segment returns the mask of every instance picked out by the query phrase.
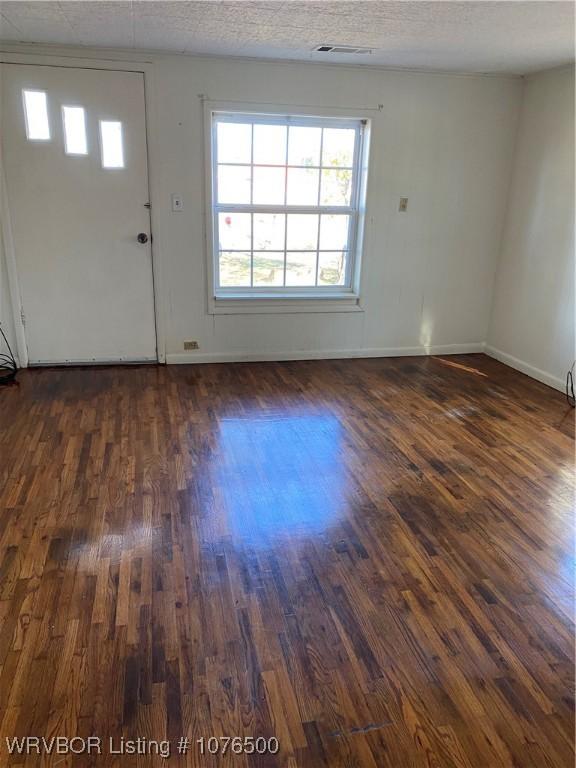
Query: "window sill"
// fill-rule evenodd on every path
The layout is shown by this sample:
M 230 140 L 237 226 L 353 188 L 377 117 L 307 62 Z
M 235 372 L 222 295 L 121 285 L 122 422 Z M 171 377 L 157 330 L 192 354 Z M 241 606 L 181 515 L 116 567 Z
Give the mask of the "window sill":
M 321 296 L 300 295 L 282 296 L 270 294 L 264 294 L 248 296 L 244 294 L 220 296 L 212 298 L 209 303 L 208 314 L 254 314 L 327 313 L 364 312 L 359 303 L 359 298 L 356 294 L 344 293 Z

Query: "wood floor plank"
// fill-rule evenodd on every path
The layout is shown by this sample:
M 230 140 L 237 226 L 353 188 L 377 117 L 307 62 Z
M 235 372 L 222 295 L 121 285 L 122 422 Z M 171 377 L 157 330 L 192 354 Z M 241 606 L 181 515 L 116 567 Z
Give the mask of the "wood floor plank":
M 483 355 L 448 357 L 209 365 L 39 369 L 20 372 L 18 386 L 0 389 L 0 765 L 96 767 L 235 766 L 249 768 L 571 768 L 574 760 L 574 415 L 562 395 Z M 101 736 L 103 755 L 8 755 L 4 737 Z M 170 741 L 170 759 L 154 754 L 109 754 L 109 739 L 138 739 Z M 236 755 L 224 740 L 277 737 L 279 751 Z M 187 754 L 178 754 L 179 737 L 189 738 Z

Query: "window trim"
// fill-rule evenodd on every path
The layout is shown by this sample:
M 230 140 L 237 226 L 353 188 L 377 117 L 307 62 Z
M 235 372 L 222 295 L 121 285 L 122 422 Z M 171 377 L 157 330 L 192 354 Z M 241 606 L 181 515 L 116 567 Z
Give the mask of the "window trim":
M 359 289 L 361 258 L 363 247 L 371 116 L 362 110 L 310 108 L 293 105 L 263 105 L 234 102 L 219 102 L 204 100 L 206 209 L 206 231 L 208 312 L 212 314 L 260 313 L 292 311 L 331 312 L 361 311 Z M 316 124 L 325 128 L 333 119 L 336 127 L 353 127 L 358 131 L 353 166 L 354 175 L 350 206 L 290 206 L 289 213 L 341 214 L 350 216 L 346 286 L 295 286 L 291 289 L 260 286 L 241 288 L 216 288 L 219 265 L 217 221 L 219 210 L 247 212 L 286 212 L 287 205 L 216 204 L 217 186 L 216 125 L 215 115 L 229 122 L 245 122 L 247 115 L 254 124 L 309 125 Z

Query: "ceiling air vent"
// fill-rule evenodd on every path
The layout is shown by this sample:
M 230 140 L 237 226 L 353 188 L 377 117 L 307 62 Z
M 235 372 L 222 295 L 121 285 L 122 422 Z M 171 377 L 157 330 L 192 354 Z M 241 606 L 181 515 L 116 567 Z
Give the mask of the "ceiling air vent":
M 330 45 L 323 44 L 325 45 L 320 45 L 314 48 L 313 51 L 317 52 L 339 54 L 372 54 L 372 49 L 364 47 L 352 46 Z

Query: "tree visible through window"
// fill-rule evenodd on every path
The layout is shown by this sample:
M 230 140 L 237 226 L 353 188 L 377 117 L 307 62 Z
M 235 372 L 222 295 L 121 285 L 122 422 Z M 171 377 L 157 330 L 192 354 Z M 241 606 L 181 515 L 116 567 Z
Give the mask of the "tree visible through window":
M 215 112 L 212 119 L 213 220 L 215 253 L 215 295 L 237 294 L 262 294 L 325 293 L 350 291 L 358 214 L 359 161 L 362 136 L 362 121 L 336 118 L 319 118 L 219 113 Z

